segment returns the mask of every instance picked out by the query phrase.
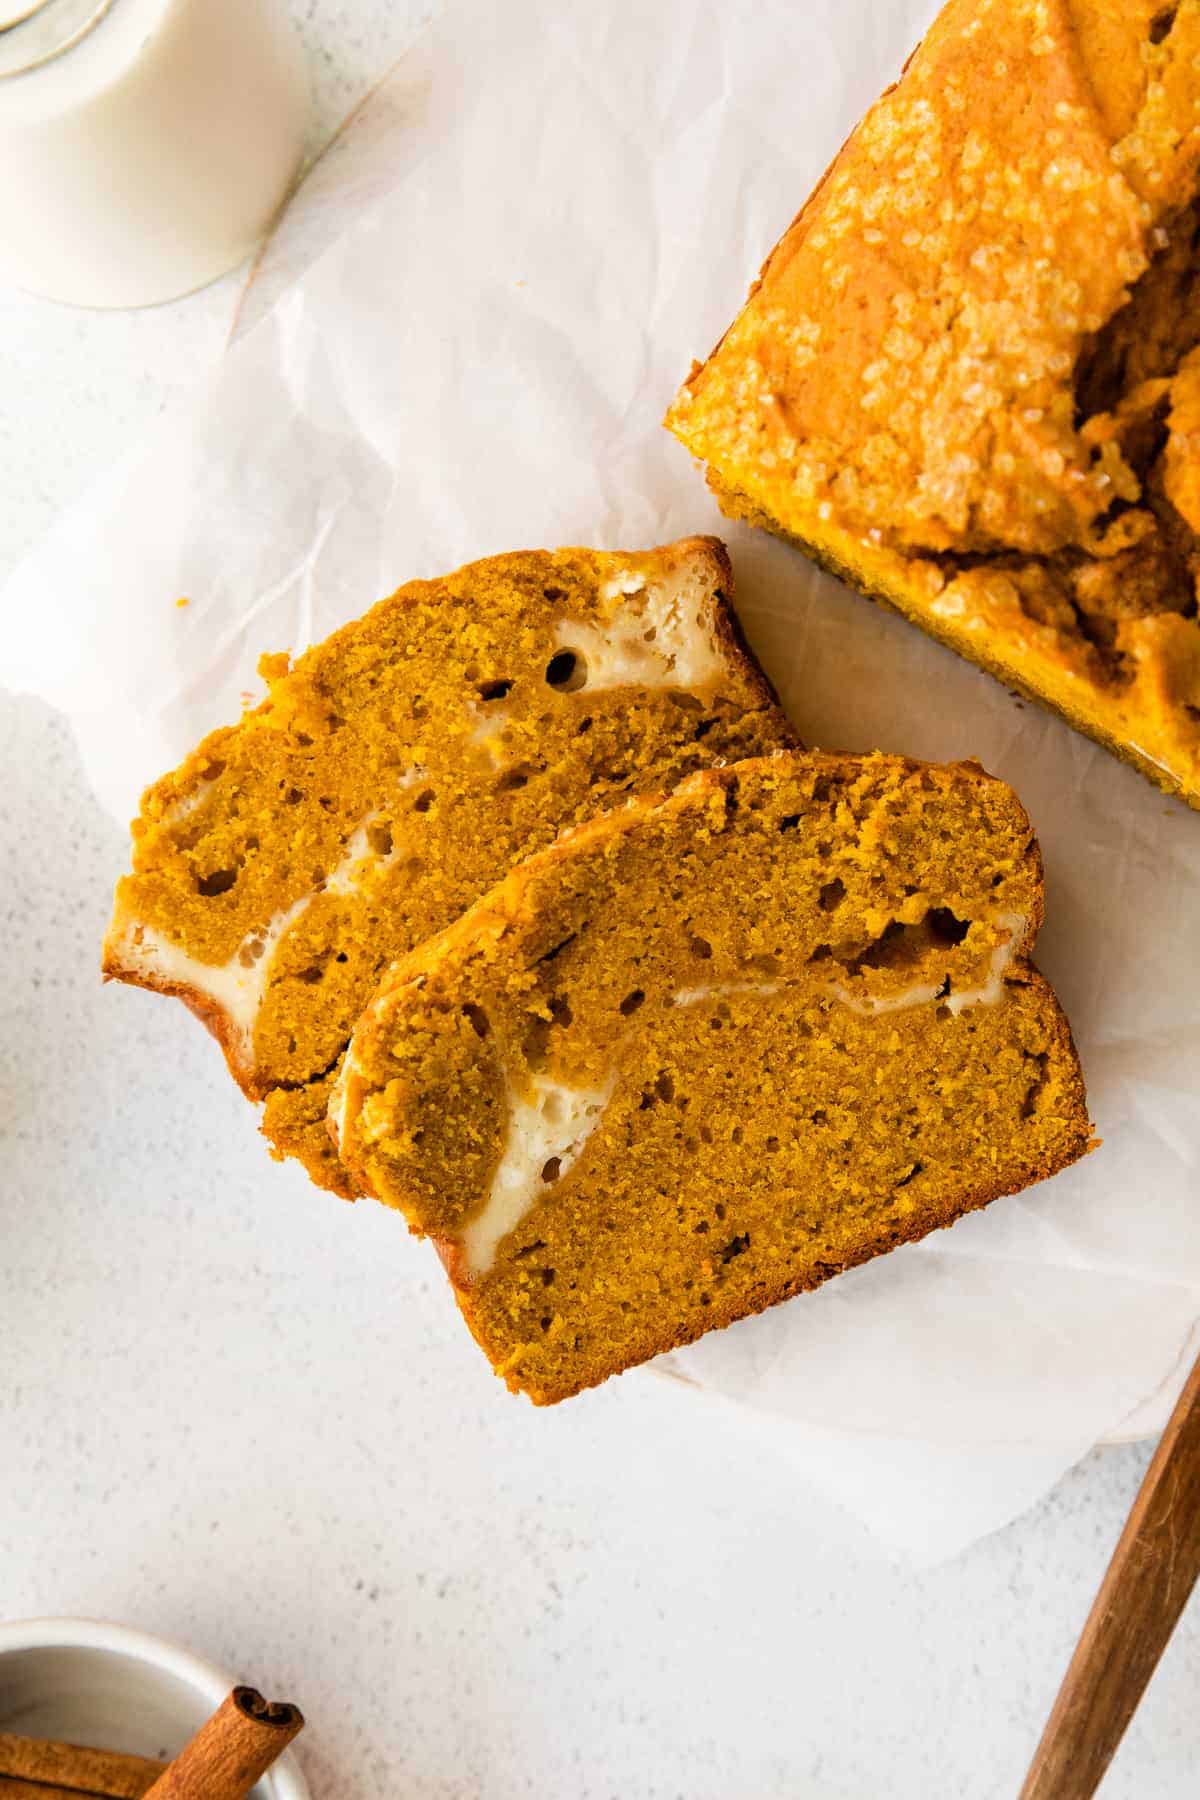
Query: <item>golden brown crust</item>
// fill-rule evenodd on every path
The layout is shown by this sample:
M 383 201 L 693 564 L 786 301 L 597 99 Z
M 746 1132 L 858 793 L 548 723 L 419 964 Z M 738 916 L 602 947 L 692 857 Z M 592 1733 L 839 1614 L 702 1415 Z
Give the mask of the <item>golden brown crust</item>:
M 230 1072 L 248 1098 L 255 1100 L 263 1098 L 256 1090 L 254 1070 L 245 1060 L 237 1037 L 226 1010 L 196 988 L 183 981 L 174 981 L 125 963 L 119 950 L 106 937 L 101 960 L 101 976 L 104 981 L 118 980 L 125 984 L 181 1001 L 218 1043 Z
M 1200 5 L 1090 0 L 949 0 L 901 79 L 868 114 L 767 262 L 745 308 L 705 363 L 693 369 L 666 423 L 702 460 L 725 511 L 767 525 L 986 668 L 1054 708 L 1166 789 L 1200 805 L 1200 560 L 1196 345 L 1200 335 Z
M 987 631 L 986 621 L 935 612 L 894 564 L 847 534 L 828 534 L 824 541 L 811 540 L 782 529 L 743 493 L 727 485 L 710 469 L 708 480 L 726 516 L 760 526 L 789 541 L 826 571 L 923 629 L 927 634 L 1034 702 L 1051 705 L 1072 727 L 1139 772 L 1162 791 L 1197 808 L 1200 797 L 1174 764 L 1149 754 L 1131 735 L 1138 727 L 1134 719 L 1114 714 L 1113 709 L 1096 705 L 1089 688 L 1063 679 L 1065 672 L 1053 634 L 1039 631 L 1024 615 L 1012 618 L 1004 630 Z M 1057 697 L 1050 701 L 1048 691 L 1053 683 Z

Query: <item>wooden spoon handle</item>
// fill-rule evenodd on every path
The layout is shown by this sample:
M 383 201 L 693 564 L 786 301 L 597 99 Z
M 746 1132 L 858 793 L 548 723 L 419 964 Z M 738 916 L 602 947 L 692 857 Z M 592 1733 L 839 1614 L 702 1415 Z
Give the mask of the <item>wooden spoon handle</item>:
M 1020 1800 L 1090 1800 L 1104 1775 L 1200 1573 L 1200 1359 L 1187 1382 L 1148 1469 L 1065 1676 L 1020 1795 Z

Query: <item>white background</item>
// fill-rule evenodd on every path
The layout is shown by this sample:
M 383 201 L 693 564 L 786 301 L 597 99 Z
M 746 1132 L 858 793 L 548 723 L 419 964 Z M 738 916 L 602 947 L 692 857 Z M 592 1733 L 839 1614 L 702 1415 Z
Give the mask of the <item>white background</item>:
M 0 824 L 6 876 L 0 956 L 0 1614 L 89 1611 L 171 1634 L 303 1704 L 311 1722 L 302 1756 L 316 1793 L 374 1800 L 411 1795 L 841 1796 L 864 1800 L 1012 1795 L 1145 1461 L 1144 1450 L 1098 1452 L 1033 1515 L 944 1568 L 919 1575 L 893 1565 L 752 1439 L 720 1435 L 673 1390 L 638 1377 L 545 1416 L 505 1397 L 465 1337 L 436 1269 L 380 1209 L 343 1209 L 264 1161 L 252 1120 L 202 1033 L 147 996 L 97 986 L 96 949 L 125 842 L 92 805 L 60 724 L 33 702 L 0 702 Z M 174 390 L 219 355 L 239 285 L 231 280 L 181 305 L 137 315 L 85 316 L 0 293 L 0 574 Z M 1172 1800 L 1198 1791 L 1200 1620 L 1194 1609 L 1170 1651 L 1104 1793 Z M 294 8 L 313 53 L 322 122 L 329 127 L 405 43 L 417 6 L 311 0 Z

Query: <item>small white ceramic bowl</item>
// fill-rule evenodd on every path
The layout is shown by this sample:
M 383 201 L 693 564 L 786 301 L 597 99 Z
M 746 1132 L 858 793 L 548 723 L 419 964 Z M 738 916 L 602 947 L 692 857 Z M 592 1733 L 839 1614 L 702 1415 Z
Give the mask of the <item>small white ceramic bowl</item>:
M 236 1685 L 235 1678 L 173 1643 L 115 1624 L 79 1619 L 45 1619 L 0 1624 L 0 1730 L 146 1756 L 175 1756 Z M 292 1752 L 285 1753 L 252 1792 L 252 1800 L 311 1800 Z

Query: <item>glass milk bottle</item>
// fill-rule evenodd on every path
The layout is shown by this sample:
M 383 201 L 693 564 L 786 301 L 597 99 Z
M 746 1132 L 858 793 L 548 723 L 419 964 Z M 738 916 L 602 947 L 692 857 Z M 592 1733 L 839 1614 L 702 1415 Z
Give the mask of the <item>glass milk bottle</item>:
M 214 279 L 242 261 L 258 243 L 287 194 L 299 164 L 309 112 L 309 87 L 302 54 L 282 0 L 0 0 L 0 279 L 66 302 L 102 307 L 138 306 L 177 297 Z

